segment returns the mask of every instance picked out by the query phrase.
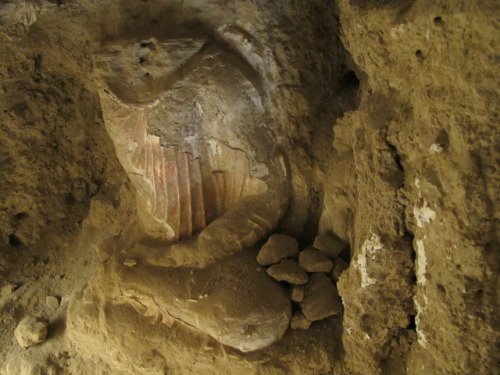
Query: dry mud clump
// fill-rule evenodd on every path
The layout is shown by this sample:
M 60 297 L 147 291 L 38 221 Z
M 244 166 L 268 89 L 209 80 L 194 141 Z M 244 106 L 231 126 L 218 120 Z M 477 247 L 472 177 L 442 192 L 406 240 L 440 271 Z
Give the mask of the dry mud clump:
M 402 374 L 499 374 L 499 247 L 496 229 L 498 222 L 498 113 L 500 100 L 497 82 L 500 4 L 496 1 L 350 0 L 281 1 L 41 0 L 0 2 L 0 374 L 233 374 L 237 375 Z

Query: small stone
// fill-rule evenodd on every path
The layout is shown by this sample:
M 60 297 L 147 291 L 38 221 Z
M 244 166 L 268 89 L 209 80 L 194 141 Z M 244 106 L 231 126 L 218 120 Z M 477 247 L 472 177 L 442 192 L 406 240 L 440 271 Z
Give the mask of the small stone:
M 311 321 L 321 320 L 330 316 L 340 314 L 342 309 L 342 304 L 336 287 L 325 273 L 316 273 L 311 275 L 309 281 L 305 287 L 305 293 L 303 301 L 301 303 L 302 310 L 306 318 Z
M 302 301 L 304 297 L 304 287 L 302 286 L 294 285 L 291 290 L 291 300 L 298 303 Z
M 297 239 L 286 235 L 280 234 L 272 234 L 269 238 L 265 245 L 262 247 L 257 256 L 257 262 L 261 265 L 268 265 L 275 264 L 285 258 L 290 257 L 296 257 L 299 251 Z
M 340 276 L 349 266 L 343 259 L 339 258 L 338 258 L 333 261 L 333 267 L 330 273 L 330 276 L 334 282 L 337 282 Z
M 317 235 L 312 246 L 324 253 L 331 258 L 337 258 L 342 251 L 347 245 L 345 242 L 335 237 L 328 235 Z
M 290 325 L 290 328 L 294 330 L 298 329 L 302 329 L 304 330 L 309 329 L 312 323 L 311 321 L 306 318 L 302 312 L 296 312 L 292 317 Z
M 133 267 L 137 265 L 137 259 L 132 258 L 129 258 L 125 259 L 125 260 L 123 264 L 128 267 Z
M 309 248 L 300 252 L 299 257 L 299 261 L 300 267 L 304 270 L 308 272 L 328 272 L 332 269 L 333 265 L 332 261 L 323 253 L 315 249 Z
M 19 287 L 18 284 L 12 283 L 8 283 L 1 288 L 0 295 L 1 297 L 7 296 L 13 293 Z
M 47 306 L 48 307 L 53 310 L 57 309 L 59 307 L 60 303 L 58 298 L 54 296 L 47 296 L 45 301 Z
M 44 342 L 46 340 L 47 332 L 47 323 L 42 321 L 41 319 L 30 315 L 22 319 L 14 331 L 14 334 L 18 342 L 21 346 L 26 348 L 33 345 Z
M 306 283 L 308 281 L 308 277 L 307 273 L 302 270 L 296 260 L 292 259 L 284 259 L 279 263 L 272 266 L 267 269 L 267 273 L 273 278 L 278 281 L 285 281 L 291 284 L 301 285 Z

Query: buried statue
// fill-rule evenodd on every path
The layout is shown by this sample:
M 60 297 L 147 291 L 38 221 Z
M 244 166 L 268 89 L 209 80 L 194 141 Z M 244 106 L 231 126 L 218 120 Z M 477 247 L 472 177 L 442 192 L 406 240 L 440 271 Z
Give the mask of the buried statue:
M 110 338 L 111 316 L 124 309 L 152 319 L 163 327 L 183 326 L 195 335 L 205 335 L 220 344 L 244 352 L 254 351 L 267 347 L 280 339 L 289 327 L 292 313 L 291 303 L 286 290 L 269 276 L 256 262 L 257 244 L 274 230 L 286 210 L 288 198 L 284 160 L 277 150 L 262 98 L 263 94 L 258 73 L 245 59 L 221 44 L 188 38 L 163 41 L 152 38 L 139 41 L 117 41 L 103 45 L 93 58 L 101 77 L 99 94 L 106 128 L 113 142 L 118 159 L 134 187 L 138 220 L 118 238 L 112 238 L 100 245 L 98 251 L 103 264 L 101 270 L 70 302 L 68 323 L 71 340 L 78 345 L 92 341 L 92 335 L 104 332 L 107 338 L 121 341 L 119 337 Z M 134 324 L 128 321 L 128 329 L 133 330 Z

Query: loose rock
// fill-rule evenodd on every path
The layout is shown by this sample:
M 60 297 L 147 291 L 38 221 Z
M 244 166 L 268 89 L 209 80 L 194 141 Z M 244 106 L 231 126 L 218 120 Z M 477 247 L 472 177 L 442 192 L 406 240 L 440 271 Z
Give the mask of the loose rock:
M 292 287 L 291 294 L 291 300 L 298 303 L 302 301 L 304 297 L 304 288 L 305 287 L 296 285 Z
M 272 234 L 269 238 L 265 245 L 261 249 L 257 256 L 257 262 L 261 265 L 269 265 L 277 263 L 283 259 L 289 257 L 297 257 L 299 250 L 297 240 L 294 238 L 286 235 L 280 234 Z
M 293 315 L 293 316 L 291 320 L 290 328 L 295 330 L 296 329 L 305 329 L 303 330 L 310 328 L 312 322 L 306 318 L 302 312 L 298 312 Z
M 300 251 L 299 260 L 300 267 L 304 270 L 308 272 L 330 272 L 333 266 L 332 262 L 325 254 L 318 250 L 310 248 Z
M 323 273 L 316 273 L 311 275 L 308 283 L 305 287 L 305 295 L 303 300 L 301 303 L 302 310 L 306 318 L 311 321 L 320 320 L 333 315 L 339 314 L 342 309 L 342 304 L 337 289 L 328 276 Z
M 338 258 L 333 261 L 333 267 L 330 273 L 330 276 L 334 282 L 337 282 L 340 276 L 349 266 L 343 259 L 339 258 Z
M 14 332 L 14 334 L 19 344 L 24 347 L 28 347 L 45 341 L 47 334 L 47 323 L 42 321 L 41 319 L 30 315 L 26 317 L 19 323 Z
M 328 235 L 318 235 L 315 239 L 313 245 L 314 247 L 322 252 L 331 258 L 337 258 L 342 251 L 347 245 L 345 242 L 335 237 Z
M 300 285 L 305 284 L 308 280 L 308 276 L 306 272 L 302 270 L 296 260 L 292 259 L 284 259 L 279 263 L 272 266 L 267 269 L 267 273 L 273 278 L 278 281 L 284 281 L 288 282 L 292 284 Z
M 137 259 L 132 258 L 129 258 L 125 259 L 123 264 L 127 267 L 132 267 L 136 266 L 138 262 L 137 263 Z
M 54 310 L 58 308 L 60 304 L 58 298 L 54 296 L 47 296 L 46 299 L 46 304 L 50 309 Z

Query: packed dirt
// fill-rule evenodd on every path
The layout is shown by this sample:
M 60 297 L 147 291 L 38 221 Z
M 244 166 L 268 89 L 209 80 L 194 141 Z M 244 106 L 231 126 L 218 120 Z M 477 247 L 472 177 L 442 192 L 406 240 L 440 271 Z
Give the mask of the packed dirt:
M 498 149 L 500 6 L 497 1 L 355 0 L 270 1 L 128 0 L 13 0 L 0 3 L 0 375 L 70 374 L 232 374 L 236 375 L 405 374 L 500 374 L 500 349 L 498 209 L 499 176 Z M 125 113 L 144 113 L 147 131 L 137 139 L 126 128 Z M 113 111 L 110 99 L 121 103 L 121 112 Z M 206 162 L 201 168 L 194 174 L 193 164 Z M 175 161 L 166 153 L 175 149 Z M 178 195 L 166 199 L 173 188 Z M 211 198 L 218 206 L 210 211 Z

